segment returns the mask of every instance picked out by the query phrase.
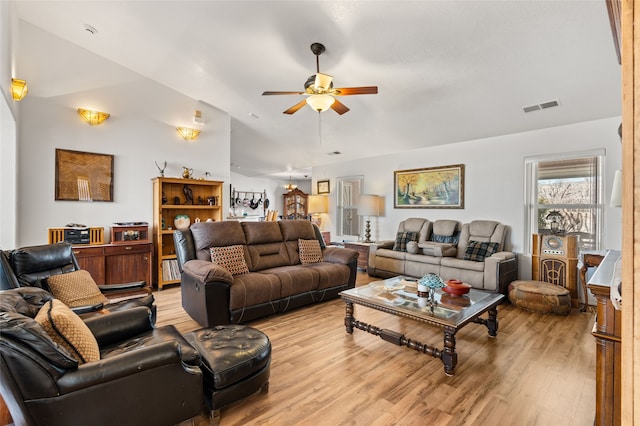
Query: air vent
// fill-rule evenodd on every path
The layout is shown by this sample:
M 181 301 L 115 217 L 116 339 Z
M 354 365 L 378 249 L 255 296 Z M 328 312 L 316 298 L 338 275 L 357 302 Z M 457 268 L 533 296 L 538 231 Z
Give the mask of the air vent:
M 559 105 L 559 101 L 557 100 L 551 100 L 553 101 L 549 101 L 538 104 L 531 105 L 523 107 L 523 111 L 526 113 L 551 108 L 560 106 Z

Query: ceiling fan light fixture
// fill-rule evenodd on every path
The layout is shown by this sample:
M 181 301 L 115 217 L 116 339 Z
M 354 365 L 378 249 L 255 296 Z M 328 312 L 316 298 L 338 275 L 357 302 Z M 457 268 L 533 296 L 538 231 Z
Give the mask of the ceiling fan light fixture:
M 309 96 L 306 100 L 307 104 L 315 110 L 319 112 L 323 112 L 329 109 L 335 100 L 332 96 L 324 94 L 318 94 Z
M 314 86 L 317 91 L 322 91 L 327 90 L 331 88 L 332 79 L 333 77 L 329 75 L 321 73 L 317 72 L 319 73 L 316 73 Z

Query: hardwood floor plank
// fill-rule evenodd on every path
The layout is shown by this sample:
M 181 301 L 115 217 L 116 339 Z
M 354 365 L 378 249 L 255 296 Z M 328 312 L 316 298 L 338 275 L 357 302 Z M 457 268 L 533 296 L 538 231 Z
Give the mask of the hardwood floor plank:
M 247 323 L 269 335 L 273 347 L 269 393 L 251 396 L 222 410 L 221 425 L 409 425 L 422 424 L 445 425 L 497 424 L 504 425 L 592 425 L 595 413 L 595 342 L 590 333 L 595 315 L 574 310 L 567 317 L 547 316 L 523 311 L 507 303 L 498 307 L 499 330 L 497 338 L 490 338 L 484 325 L 470 324 L 456 334 L 458 361 L 455 377 L 446 377 L 440 360 L 407 348 L 396 346 L 360 330 L 348 335 L 344 327 L 345 304 L 338 299 Z M 362 321 L 403 333 L 408 337 L 442 348 L 443 336 L 439 329 L 356 305 L 354 317 Z M 179 286 L 154 292 L 158 307 L 158 325 L 174 324 L 183 334 L 201 327 L 182 310 Z M 356 285 L 364 285 L 372 279 L 360 272 Z M 208 424 L 203 416 L 197 424 Z

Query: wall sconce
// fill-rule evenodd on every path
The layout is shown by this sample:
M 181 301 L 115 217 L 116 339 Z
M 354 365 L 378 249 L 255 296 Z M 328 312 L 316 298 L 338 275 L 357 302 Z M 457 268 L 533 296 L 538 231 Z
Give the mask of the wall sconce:
M 109 113 L 79 108 L 78 107 L 77 112 L 84 121 L 91 125 L 98 125 L 105 121 L 106 119 L 110 117 Z
M 19 101 L 23 99 L 27 95 L 28 91 L 28 87 L 26 81 L 12 78 L 11 88 L 12 96 L 13 100 Z
M 200 134 L 200 130 L 191 128 L 183 127 L 178 127 L 176 128 L 178 132 L 184 140 L 195 140 L 198 136 Z

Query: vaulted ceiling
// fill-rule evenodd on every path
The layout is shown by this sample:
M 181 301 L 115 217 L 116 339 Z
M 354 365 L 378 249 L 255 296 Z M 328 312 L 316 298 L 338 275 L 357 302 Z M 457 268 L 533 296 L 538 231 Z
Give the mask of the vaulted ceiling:
M 180 92 L 228 112 L 231 117 L 231 170 L 249 176 L 300 177 L 314 166 L 330 163 L 621 115 L 621 78 L 604 0 L 578 1 L 148 1 L 18 1 L 14 3 L 19 18 Z M 378 85 L 379 94 L 340 97 L 350 111 L 341 116 L 330 110 L 319 114 L 306 106 L 291 116 L 282 112 L 303 99 L 302 95 L 262 96 L 264 90 L 303 91 L 306 79 L 316 71 L 315 57 L 310 50 L 312 42 L 322 42 L 327 50 L 320 57 L 320 71 L 332 75 L 336 87 Z M 559 106 L 525 113 L 522 108 L 556 100 Z

